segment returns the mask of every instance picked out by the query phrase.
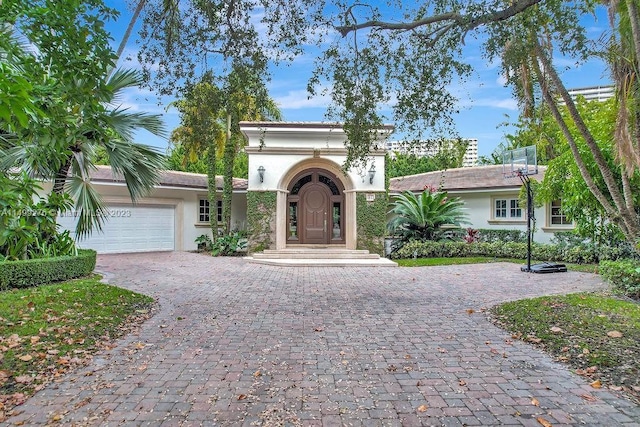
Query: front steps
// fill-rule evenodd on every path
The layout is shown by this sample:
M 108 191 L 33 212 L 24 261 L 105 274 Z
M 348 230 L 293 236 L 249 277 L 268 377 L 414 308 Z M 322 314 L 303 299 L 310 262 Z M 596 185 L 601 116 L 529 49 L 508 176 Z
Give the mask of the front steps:
M 365 250 L 350 250 L 343 247 L 313 246 L 289 247 L 285 249 L 277 250 L 266 250 L 245 258 L 254 263 L 287 266 L 346 266 L 389 267 L 397 267 L 396 263 L 386 258 L 382 258 L 377 254 L 372 254 Z

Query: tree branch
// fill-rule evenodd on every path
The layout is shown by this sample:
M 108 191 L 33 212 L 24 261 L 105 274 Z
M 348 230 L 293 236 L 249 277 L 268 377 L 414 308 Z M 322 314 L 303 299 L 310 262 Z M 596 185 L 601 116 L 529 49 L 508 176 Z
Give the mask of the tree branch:
M 504 9 L 488 13 L 475 17 L 460 14 L 456 12 L 450 12 L 415 20 L 411 22 L 404 22 L 396 23 L 373 20 L 351 25 L 337 26 L 336 30 L 344 37 L 350 33 L 361 29 L 370 28 L 374 28 L 379 30 L 400 31 L 410 30 L 436 23 L 445 22 L 451 22 L 459 25 L 467 30 L 492 22 L 499 22 L 510 18 L 541 2 L 543 0 L 518 0 L 510 6 Z

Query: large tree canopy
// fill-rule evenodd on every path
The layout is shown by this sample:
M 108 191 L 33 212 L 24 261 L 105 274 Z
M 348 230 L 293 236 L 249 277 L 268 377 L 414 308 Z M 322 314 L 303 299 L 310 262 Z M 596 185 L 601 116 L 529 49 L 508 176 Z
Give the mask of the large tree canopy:
M 610 220 L 619 225 L 629 240 L 640 239 L 640 226 L 632 201 L 628 176 L 638 164 L 640 125 L 640 92 L 636 74 L 640 49 L 640 23 L 637 0 L 620 0 L 613 2 L 546 0 L 438 0 L 419 2 L 390 1 L 369 3 L 346 0 L 303 0 L 288 2 L 277 0 L 259 0 L 171 2 L 156 0 L 156 5 L 146 9 L 142 36 L 145 41 L 141 56 L 146 67 L 157 70 L 154 83 L 165 92 L 175 91 L 180 81 L 192 79 L 203 69 L 224 69 L 230 57 L 243 58 L 250 63 L 261 64 L 297 56 L 313 43 L 319 51 L 315 71 L 308 85 L 311 95 L 325 89 L 333 99 L 328 118 L 343 122 L 347 133 L 349 154 L 346 168 L 365 161 L 375 141 L 371 130 L 391 119 L 399 130 L 420 139 L 423 133 L 446 132 L 452 128 L 452 116 L 458 104 L 452 89 L 471 75 L 472 68 L 464 56 L 464 42 L 473 41 L 487 61 L 495 62 L 518 98 L 523 114 L 527 115 L 541 103 L 547 104 L 569 145 L 585 183 Z M 615 132 L 615 142 L 627 171 L 619 183 L 569 95 L 555 59 L 559 56 L 577 66 L 593 58 L 604 61 L 610 68 L 621 106 Z M 587 30 L 584 17 L 594 14 L 597 8 L 607 8 L 611 25 L 601 33 Z M 574 125 L 589 151 L 589 157 L 582 157 L 570 129 Z M 601 177 L 610 198 L 601 191 L 596 183 Z M 595 181 L 586 162 L 597 165 Z M 568 115 L 563 117 L 559 110 L 559 103 L 566 104 Z M 383 106 L 391 106 L 392 114 L 386 117 Z

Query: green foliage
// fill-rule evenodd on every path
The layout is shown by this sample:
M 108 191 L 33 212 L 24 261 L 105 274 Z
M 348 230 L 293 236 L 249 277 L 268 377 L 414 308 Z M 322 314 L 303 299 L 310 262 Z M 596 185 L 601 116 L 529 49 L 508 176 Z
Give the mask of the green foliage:
M 184 147 L 180 144 L 175 144 L 168 149 L 167 160 L 167 169 L 171 170 L 203 174 L 207 174 L 208 166 L 207 167 L 208 150 L 205 148 L 201 153 L 201 155 L 192 160 L 186 155 Z M 248 156 L 244 151 L 240 151 L 235 157 L 233 167 L 232 177 L 248 179 Z M 223 159 L 216 158 L 215 163 L 215 171 L 224 171 Z
M 211 237 L 207 234 L 202 234 L 193 241 L 197 244 L 198 250 L 199 251 L 211 251 L 212 241 Z
M 466 222 L 467 215 L 463 212 L 464 202 L 459 198 L 449 198 L 446 192 L 425 190 L 418 196 L 408 190 L 396 197 L 392 203 L 389 214 L 393 215 L 388 224 L 388 229 L 391 235 L 398 237 L 401 244 L 413 239 L 436 240 L 452 237 L 449 229 L 459 227 Z
M 495 229 L 479 229 L 478 232 L 479 232 L 478 241 L 483 242 L 526 242 L 527 237 L 526 235 L 526 231 L 521 230 Z
M 0 145 L 0 170 L 5 171 L 20 167 L 31 175 L 54 182 L 52 193 L 58 195 L 68 194 L 74 199 L 78 213 L 77 236 L 83 236 L 101 227 L 105 219 L 104 205 L 89 180 L 95 160 L 105 155 L 115 172 L 123 175 L 133 201 L 142 197 L 153 187 L 163 166 L 163 156 L 153 148 L 131 142 L 136 129 L 144 129 L 163 137 L 161 116 L 129 111 L 117 103 L 122 91 L 141 84 L 143 77 L 136 71 L 117 70 L 113 72 L 115 56 L 111 50 L 109 34 L 105 30 L 105 22 L 115 17 L 117 12 L 113 9 L 105 7 L 101 0 L 65 0 L 55 2 L 36 0 L 0 3 L 0 15 L 4 20 L 2 25 L 3 37 L 12 24 L 32 48 L 21 47 L 10 34 L 0 42 L 0 56 L 8 55 L 11 72 L 22 77 L 11 80 L 16 84 L 9 92 L 14 93 L 17 87 L 21 96 L 30 98 L 31 104 L 23 104 L 9 116 L 0 110 L 0 129 L 2 134 L 9 132 Z M 8 119 L 16 121 L 20 126 L 4 122 Z M 27 116 L 31 119 L 24 125 L 22 116 Z M 30 82 L 30 87 L 25 86 L 23 80 Z M 96 153 L 100 146 L 102 153 Z
M 19 175 L 0 174 L 0 259 L 10 261 L 51 256 L 74 255 L 76 250 L 75 245 L 68 232 L 59 233 L 56 221 L 57 212 L 68 210 L 72 204 L 70 198 L 66 195 L 59 196 L 53 193 L 47 199 L 38 201 L 37 190 L 41 189 L 38 183 L 23 173 Z
M 468 257 L 484 256 L 498 258 L 510 258 L 525 259 L 527 255 L 527 244 L 523 242 L 509 241 L 478 242 L 474 243 L 460 242 L 446 242 L 410 240 L 390 255 L 396 259 L 411 258 Z M 597 246 L 584 244 L 571 246 L 565 246 L 557 244 L 542 244 L 534 242 L 532 246 L 532 258 L 538 260 L 563 262 L 577 264 L 592 264 L 605 259 L 623 259 L 628 256 L 628 252 L 621 251 L 615 246 Z
M 211 244 L 211 254 L 214 256 L 232 256 L 246 253 L 248 246 L 248 240 L 245 232 L 236 231 L 229 234 L 218 236 Z
M 263 192 L 251 191 L 247 193 L 247 212 L 248 250 L 250 253 L 259 252 L 265 249 L 269 249 L 275 240 L 275 223 L 277 196 L 277 192 Z
M 640 262 L 637 260 L 626 260 L 610 261 L 606 260 L 600 262 L 600 274 L 613 286 L 615 290 L 629 297 L 640 300 Z
M 365 194 L 359 192 L 356 197 L 357 245 L 357 249 L 365 249 L 372 253 L 384 255 L 384 238 L 386 234 L 386 211 L 388 204 L 388 198 L 387 193 L 380 192 L 375 194 L 375 200 L 367 202 Z
M 17 261 L 4 261 L 0 262 L 0 290 L 4 290 L 12 288 L 22 288 L 41 285 L 86 276 L 90 274 L 95 267 L 96 259 L 96 252 L 92 250 L 79 250 L 77 256 L 61 256 L 57 257 L 32 259 Z
M 462 140 L 440 140 L 420 143 L 414 146 L 418 149 L 426 144 L 438 145 L 438 151 L 433 156 L 418 156 L 414 154 L 407 154 L 397 153 L 387 159 L 389 178 L 418 174 L 434 171 L 462 167 L 464 155 L 468 144 Z M 413 147 L 412 144 L 407 147 Z

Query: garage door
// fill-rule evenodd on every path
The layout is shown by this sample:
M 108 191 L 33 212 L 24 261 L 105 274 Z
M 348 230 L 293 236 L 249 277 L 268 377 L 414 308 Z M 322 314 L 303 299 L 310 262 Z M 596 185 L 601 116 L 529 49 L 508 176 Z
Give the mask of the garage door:
M 175 206 L 145 205 L 122 205 L 108 205 L 108 217 L 106 222 L 103 226 L 103 232 L 94 232 L 89 236 L 77 242 L 79 248 L 88 248 L 93 249 L 100 253 L 118 253 L 164 251 L 175 250 Z M 60 216 L 58 221 L 63 229 L 75 230 L 76 219 L 71 216 Z

